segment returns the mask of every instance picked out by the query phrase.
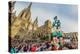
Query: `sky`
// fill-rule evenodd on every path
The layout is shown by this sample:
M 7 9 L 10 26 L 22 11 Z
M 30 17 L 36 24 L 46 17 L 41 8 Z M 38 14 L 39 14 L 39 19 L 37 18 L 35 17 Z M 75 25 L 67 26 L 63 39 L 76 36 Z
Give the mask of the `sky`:
M 31 8 L 31 13 L 32 23 L 36 18 L 38 15 L 38 24 L 39 26 L 44 25 L 44 22 L 49 19 L 49 21 L 50 19 L 52 23 L 53 21 L 53 19 L 56 15 L 61 22 L 61 30 L 65 32 L 78 32 L 78 6 L 77 5 L 69 4 L 62 4 L 48 3 L 39 3 L 33 2 Z M 16 15 L 18 16 L 18 15 L 22 9 L 27 8 L 30 3 L 30 2 L 19 1 L 15 3 L 15 6 L 14 11 L 16 11 Z

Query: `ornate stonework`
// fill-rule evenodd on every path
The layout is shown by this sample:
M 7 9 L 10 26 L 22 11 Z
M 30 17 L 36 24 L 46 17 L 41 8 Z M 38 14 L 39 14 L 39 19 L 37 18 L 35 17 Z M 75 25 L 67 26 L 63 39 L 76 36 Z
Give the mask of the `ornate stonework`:
M 33 21 L 35 22 L 32 22 L 31 15 L 31 9 L 30 11 L 32 3 L 30 3 L 28 7 L 23 9 L 19 14 L 18 16 L 15 16 L 15 13 L 11 15 L 14 15 L 14 17 L 11 16 L 11 18 L 14 20 L 11 20 L 11 37 L 19 36 L 20 38 L 29 39 L 33 39 L 35 37 L 37 40 L 37 37 L 49 35 L 54 31 L 55 31 L 55 28 L 52 28 L 52 25 L 50 20 L 46 20 L 44 24 L 45 25 L 43 25 L 39 27 L 38 24 L 38 17 L 35 17 L 37 18 Z M 68 34 L 70 34 L 71 38 L 76 38 L 77 41 L 77 35 L 78 37 L 77 32 L 74 33 L 66 33 L 65 32 L 64 36 L 68 36 Z M 12 11 L 11 9 L 11 11 L 10 14 Z M 14 7 L 13 5 L 12 7 Z M 50 39 L 50 38 L 49 37 L 49 39 Z

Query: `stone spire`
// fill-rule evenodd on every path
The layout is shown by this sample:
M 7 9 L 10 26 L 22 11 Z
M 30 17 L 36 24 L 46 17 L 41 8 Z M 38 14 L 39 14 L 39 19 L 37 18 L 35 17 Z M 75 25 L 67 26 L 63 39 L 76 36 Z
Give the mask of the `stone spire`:
M 32 2 L 31 2 L 28 7 L 28 9 L 30 9 L 32 4 Z
M 35 19 L 33 24 L 36 26 L 38 26 L 38 17 L 35 18 L 37 19 Z
M 18 17 L 21 18 L 29 18 L 26 16 L 31 15 L 30 9 L 32 4 L 31 2 L 28 7 L 23 9 L 20 13 Z
M 37 16 L 33 23 L 33 30 L 36 30 L 38 27 L 38 18 Z
M 13 29 L 11 29 L 12 31 L 11 30 L 12 36 L 18 35 L 17 34 L 19 33 L 20 29 L 24 29 L 25 31 L 25 25 L 27 29 L 28 27 L 28 30 L 31 30 L 31 26 L 32 28 L 31 23 L 31 11 L 30 13 L 31 2 L 30 5 L 26 8 L 23 9 L 18 16 L 13 24 L 11 28 Z M 16 28 L 16 26 L 17 26 L 17 27 Z

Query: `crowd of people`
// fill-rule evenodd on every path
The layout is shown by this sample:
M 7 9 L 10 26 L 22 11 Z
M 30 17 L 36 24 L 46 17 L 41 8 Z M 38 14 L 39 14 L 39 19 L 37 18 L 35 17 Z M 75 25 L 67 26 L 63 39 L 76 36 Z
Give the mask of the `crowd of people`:
M 61 50 L 65 49 L 63 50 L 70 49 L 76 49 L 77 48 L 77 44 L 73 43 L 69 43 L 69 44 L 65 42 L 63 37 L 58 37 L 54 36 L 52 39 L 52 40 L 41 42 L 27 42 L 26 40 L 16 39 L 15 38 L 11 39 L 11 43 L 10 52 L 12 53 L 16 53 L 21 52 L 19 53 L 24 52 L 34 52 L 45 51 L 50 51 L 57 50 Z

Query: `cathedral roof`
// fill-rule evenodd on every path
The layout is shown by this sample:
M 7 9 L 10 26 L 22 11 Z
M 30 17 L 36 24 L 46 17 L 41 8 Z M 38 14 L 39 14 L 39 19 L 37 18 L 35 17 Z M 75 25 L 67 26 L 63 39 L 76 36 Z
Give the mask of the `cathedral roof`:
M 22 15 L 26 16 L 30 11 L 30 10 L 32 3 L 30 3 L 28 7 L 23 9 L 19 14 L 18 16 L 21 18 L 22 17 L 24 16 Z

